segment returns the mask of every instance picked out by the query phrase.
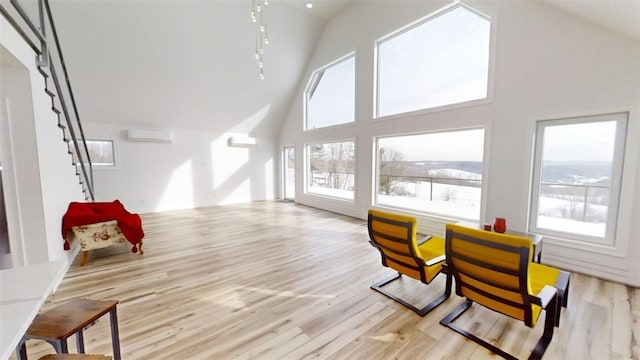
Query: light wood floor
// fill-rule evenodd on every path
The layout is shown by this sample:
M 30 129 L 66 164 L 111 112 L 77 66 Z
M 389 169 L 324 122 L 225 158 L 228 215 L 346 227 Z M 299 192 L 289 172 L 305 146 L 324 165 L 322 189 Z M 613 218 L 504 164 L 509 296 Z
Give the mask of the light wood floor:
M 55 294 L 50 297 L 43 310 L 79 297 L 119 300 L 118 314 L 123 359 L 296 359 L 309 358 L 332 359 L 474 359 L 497 358 L 491 353 L 437 323 L 463 300 L 454 294 L 448 301 L 423 318 L 369 288 L 370 284 L 393 272 L 381 266 L 379 255 L 368 243 L 365 221 L 289 203 L 270 201 L 248 204 L 144 215 L 144 256 L 131 253 L 127 245 L 92 251 L 87 266 L 80 267 L 78 257 Z M 568 309 L 563 310 L 561 325 L 545 355 L 545 359 L 640 359 L 640 290 L 574 273 L 572 277 Z M 520 358 L 526 358 L 542 331 L 542 320 L 534 330 L 476 305 L 456 322 L 497 344 Z M 443 275 L 429 286 L 405 278 L 395 286 L 397 292 L 420 304 L 425 304 L 443 290 L 444 280 Z M 87 353 L 111 354 L 108 316 L 85 331 Z M 31 340 L 27 342 L 30 359 L 35 359 L 53 351 L 47 343 Z M 73 338 L 68 345 L 75 351 Z

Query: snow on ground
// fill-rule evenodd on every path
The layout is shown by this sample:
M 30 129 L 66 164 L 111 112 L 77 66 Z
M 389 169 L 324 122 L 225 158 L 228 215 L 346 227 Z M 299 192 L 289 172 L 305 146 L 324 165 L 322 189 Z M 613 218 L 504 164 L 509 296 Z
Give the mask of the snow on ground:
M 416 211 L 473 220 L 478 220 L 480 216 L 480 210 L 481 188 L 428 182 L 397 182 L 396 192 L 404 195 L 388 195 L 378 194 L 376 204 Z M 541 197 L 539 203 L 538 228 L 604 238 L 606 232 L 607 206 L 592 204 L 587 204 L 587 221 L 581 221 L 584 202 L 566 199 L 547 197 Z M 317 186 L 310 186 L 308 192 L 316 194 L 350 200 L 354 200 L 354 191 L 334 189 Z

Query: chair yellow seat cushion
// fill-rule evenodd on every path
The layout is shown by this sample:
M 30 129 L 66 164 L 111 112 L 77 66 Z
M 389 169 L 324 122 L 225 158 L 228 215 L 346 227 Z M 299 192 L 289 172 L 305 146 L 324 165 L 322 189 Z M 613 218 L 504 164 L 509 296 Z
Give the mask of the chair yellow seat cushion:
M 545 285 L 554 286 L 556 283 L 560 274 L 560 270 L 546 265 L 531 262 L 529 265 L 529 272 L 531 288 L 531 294 L 537 294 L 543 289 Z
M 445 239 L 440 237 L 434 236 L 418 247 L 421 257 L 426 260 L 429 260 L 434 258 L 445 254 Z
M 561 270 L 545 265 L 532 262 L 529 264 L 530 292 L 531 294 L 535 295 L 539 294 L 546 285 L 555 287 Z M 541 309 L 538 305 L 532 305 L 533 315 L 533 326 L 536 323 Z
M 446 239 L 434 236 L 433 237 L 418 247 L 418 249 L 420 256 L 424 261 L 428 261 L 436 257 L 441 256 L 445 254 L 444 247 Z M 437 264 L 430 266 L 425 266 L 425 271 L 427 279 L 429 282 L 433 280 L 433 278 L 439 274 L 445 261 L 444 260 Z

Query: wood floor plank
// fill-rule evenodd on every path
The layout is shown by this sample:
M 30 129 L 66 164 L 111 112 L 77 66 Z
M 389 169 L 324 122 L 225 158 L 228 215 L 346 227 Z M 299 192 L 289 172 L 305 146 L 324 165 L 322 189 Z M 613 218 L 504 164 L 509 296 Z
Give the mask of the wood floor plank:
M 632 331 L 632 317 L 628 315 L 631 313 L 631 304 L 630 304 L 627 290 L 625 286 L 618 284 L 614 284 L 613 290 L 613 296 L 612 323 L 617 325 L 612 327 L 612 345 L 611 352 L 623 358 L 631 358 Z
M 455 295 L 423 318 L 401 305 L 370 289 L 369 285 L 393 273 L 381 265 L 379 253 L 369 245 L 365 221 L 287 202 L 265 201 L 253 203 L 142 215 L 145 232 L 144 255 L 133 254 L 128 244 L 90 251 L 88 265 L 79 266 L 79 258 L 74 262 L 57 291 L 44 303 L 43 311 L 76 298 L 119 299 L 118 312 L 122 356 L 125 360 L 168 359 L 367 359 L 495 359 L 495 355 L 438 323 L 463 300 Z M 640 290 L 579 274 L 572 274 L 568 309 L 563 309 L 561 323 L 544 359 L 589 359 L 612 358 L 640 359 Z M 542 320 L 535 329 L 475 305 L 455 322 L 524 359 L 540 336 Z M 388 287 L 417 305 L 425 304 L 444 291 L 444 276 L 439 276 L 428 286 L 410 279 L 394 282 Z M 105 317 L 85 331 L 86 352 L 111 355 L 109 320 Z M 53 351 L 51 346 L 41 341 L 28 340 L 28 357 L 36 359 Z
M 240 360 L 247 359 L 279 359 L 292 350 L 301 346 L 311 340 L 299 327 L 291 327 L 291 328 L 266 341 L 235 357 L 234 359 Z

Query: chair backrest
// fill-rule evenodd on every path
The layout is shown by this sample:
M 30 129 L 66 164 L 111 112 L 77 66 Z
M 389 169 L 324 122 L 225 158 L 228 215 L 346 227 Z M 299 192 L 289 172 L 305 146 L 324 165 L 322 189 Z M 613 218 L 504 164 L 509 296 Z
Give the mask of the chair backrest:
M 540 309 L 537 305 L 532 305 L 530 298 L 531 288 L 528 269 L 532 254 L 532 244 L 529 238 L 498 233 L 451 224 L 446 224 L 446 261 L 448 269 L 455 279 L 456 287 L 456 293 L 486 307 L 522 321 L 529 327 L 533 327 L 538 317 Z
M 432 272 L 425 272 L 425 263 L 420 254 L 416 240 L 417 232 L 417 220 L 413 217 L 395 214 L 374 210 L 369 210 L 368 217 L 368 228 L 370 239 L 370 243 L 380 251 L 383 265 L 392 268 L 401 273 L 426 283 L 429 283 L 436 274 L 439 273 L 440 268 L 432 274 Z

